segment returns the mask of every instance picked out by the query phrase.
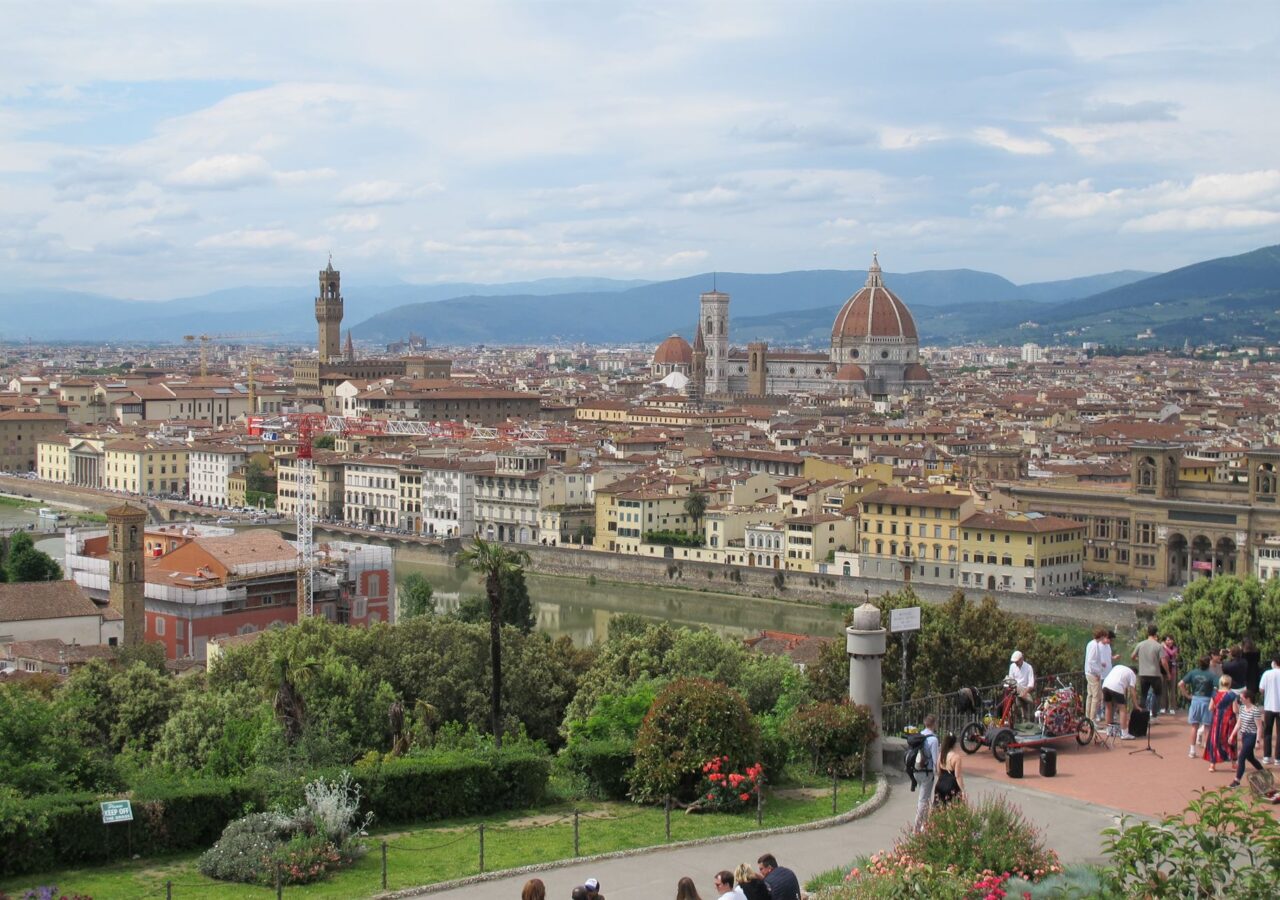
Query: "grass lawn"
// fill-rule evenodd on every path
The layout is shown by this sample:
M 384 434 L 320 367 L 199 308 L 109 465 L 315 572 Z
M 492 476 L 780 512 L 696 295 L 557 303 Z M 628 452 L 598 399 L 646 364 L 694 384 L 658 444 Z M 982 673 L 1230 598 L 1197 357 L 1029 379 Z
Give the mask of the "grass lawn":
M 39 501 L 24 499 L 16 497 L 0 495 L 0 506 L 6 506 L 26 509 L 39 507 L 41 504 Z
M 381 840 L 388 843 L 388 889 L 399 889 L 454 879 L 479 873 L 479 818 L 440 822 L 429 828 L 375 830 L 370 839 L 370 852 L 356 865 L 318 884 L 285 888 L 285 896 L 344 899 L 374 896 L 381 891 Z M 219 882 L 203 877 L 196 869 L 197 852 L 168 857 L 130 861 L 111 866 L 62 871 L 0 880 L 0 893 L 20 894 L 37 885 L 56 885 L 60 894 L 77 892 L 101 900 L 165 896 L 165 881 L 173 881 L 172 898 L 270 898 L 275 889 Z M 557 805 L 485 819 L 485 872 L 573 857 L 573 806 Z M 584 856 L 619 850 L 656 846 L 665 843 L 663 810 L 624 803 L 580 803 L 579 852 Z M 766 796 L 763 829 L 815 821 L 831 815 L 830 788 L 786 789 Z M 672 842 L 755 831 L 755 815 L 704 814 L 687 815 L 674 810 L 671 817 Z M 865 801 L 859 780 L 841 781 L 837 809 L 845 813 Z M 865 797 L 872 796 L 875 784 L 868 781 Z

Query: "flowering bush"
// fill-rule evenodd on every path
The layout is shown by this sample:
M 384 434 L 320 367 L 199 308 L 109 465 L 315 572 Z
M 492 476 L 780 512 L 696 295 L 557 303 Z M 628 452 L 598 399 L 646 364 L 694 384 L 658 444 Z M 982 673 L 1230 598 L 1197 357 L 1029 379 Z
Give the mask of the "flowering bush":
M 55 885 L 48 885 L 29 889 L 19 896 L 16 900 L 92 900 L 92 896 L 76 893 L 71 894 L 59 893 Z M 10 895 L 0 889 L 0 900 L 11 900 Z
M 759 762 L 747 767 L 741 773 L 730 770 L 729 756 L 719 756 L 703 764 L 702 771 L 706 779 L 705 807 L 719 811 L 738 812 L 754 805 L 763 784 L 763 767 Z

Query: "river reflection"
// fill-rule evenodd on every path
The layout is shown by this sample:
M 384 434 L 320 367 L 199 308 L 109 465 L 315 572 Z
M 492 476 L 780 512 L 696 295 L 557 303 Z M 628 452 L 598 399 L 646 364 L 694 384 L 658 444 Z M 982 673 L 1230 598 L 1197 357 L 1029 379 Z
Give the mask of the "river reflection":
M 757 634 L 764 629 L 819 636 L 839 637 L 843 627 L 843 613 L 827 607 L 724 594 L 602 582 L 593 585 L 581 579 L 529 574 L 525 577 L 536 608 L 538 628 L 554 636 L 567 635 L 579 646 L 589 646 L 606 639 L 610 619 L 624 613 L 633 613 L 652 620 L 693 627 L 708 628 L 724 636 L 739 638 Z M 483 596 L 483 583 L 468 570 L 398 559 L 396 563 L 397 580 L 416 572 L 433 584 L 439 611 L 455 610 L 462 596 Z

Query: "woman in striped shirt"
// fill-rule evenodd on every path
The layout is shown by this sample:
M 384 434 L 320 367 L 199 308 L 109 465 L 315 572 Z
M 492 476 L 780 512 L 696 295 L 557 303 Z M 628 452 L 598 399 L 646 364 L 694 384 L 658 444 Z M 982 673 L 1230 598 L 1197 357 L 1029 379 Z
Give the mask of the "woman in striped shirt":
M 1244 775 L 1246 762 L 1250 762 L 1258 771 L 1263 769 L 1254 752 L 1258 734 L 1258 721 L 1259 711 L 1256 705 L 1256 693 L 1251 689 L 1247 688 L 1240 692 L 1240 706 L 1235 727 L 1231 732 L 1230 743 L 1234 745 L 1237 735 L 1242 738 L 1242 746 L 1237 758 L 1237 766 L 1235 778 L 1230 784 L 1231 787 L 1239 786 Z

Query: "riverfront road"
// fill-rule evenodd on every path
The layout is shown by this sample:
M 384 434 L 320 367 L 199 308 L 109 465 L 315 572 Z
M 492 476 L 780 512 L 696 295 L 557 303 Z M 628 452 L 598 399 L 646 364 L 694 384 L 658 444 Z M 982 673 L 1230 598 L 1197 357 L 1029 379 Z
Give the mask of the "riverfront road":
M 677 880 L 686 874 L 694 879 L 703 897 L 715 897 L 711 877 L 721 869 L 734 869 L 741 861 L 753 864 L 765 852 L 773 853 L 782 865 L 794 869 L 802 883 L 813 875 L 849 863 L 859 856 L 890 848 L 899 834 L 914 819 L 916 800 L 905 778 L 891 777 L 891 794 L 883 807 L 865 818 L 834 827 L 773 836 L 746 837 L 736 841 L 681 848 L 649 850 L 627 858 L 572 863 L 542 872 L 503 877 L 444 890 L 427 889 L 411 895 L 464 900 L 508 900 L 520 896 L 521 887 L 531 877 L 538 877 L 546 884 L 548 898 L 565 898 L 589 877 L 600 879 L 602 893 L 611 900 L 650 900 L 674 895 Z M 1099 805 L 1061 798 L 1001 781 L 970 777 L 965 780 L 974 799 L 999 793 L 1021 808 L 1028 820 L 1044 831 L 1047 845 L 1056 850 L 1064 863 L 1101 861 L 1102 829 L 1114 825 L 1119 812 Z

